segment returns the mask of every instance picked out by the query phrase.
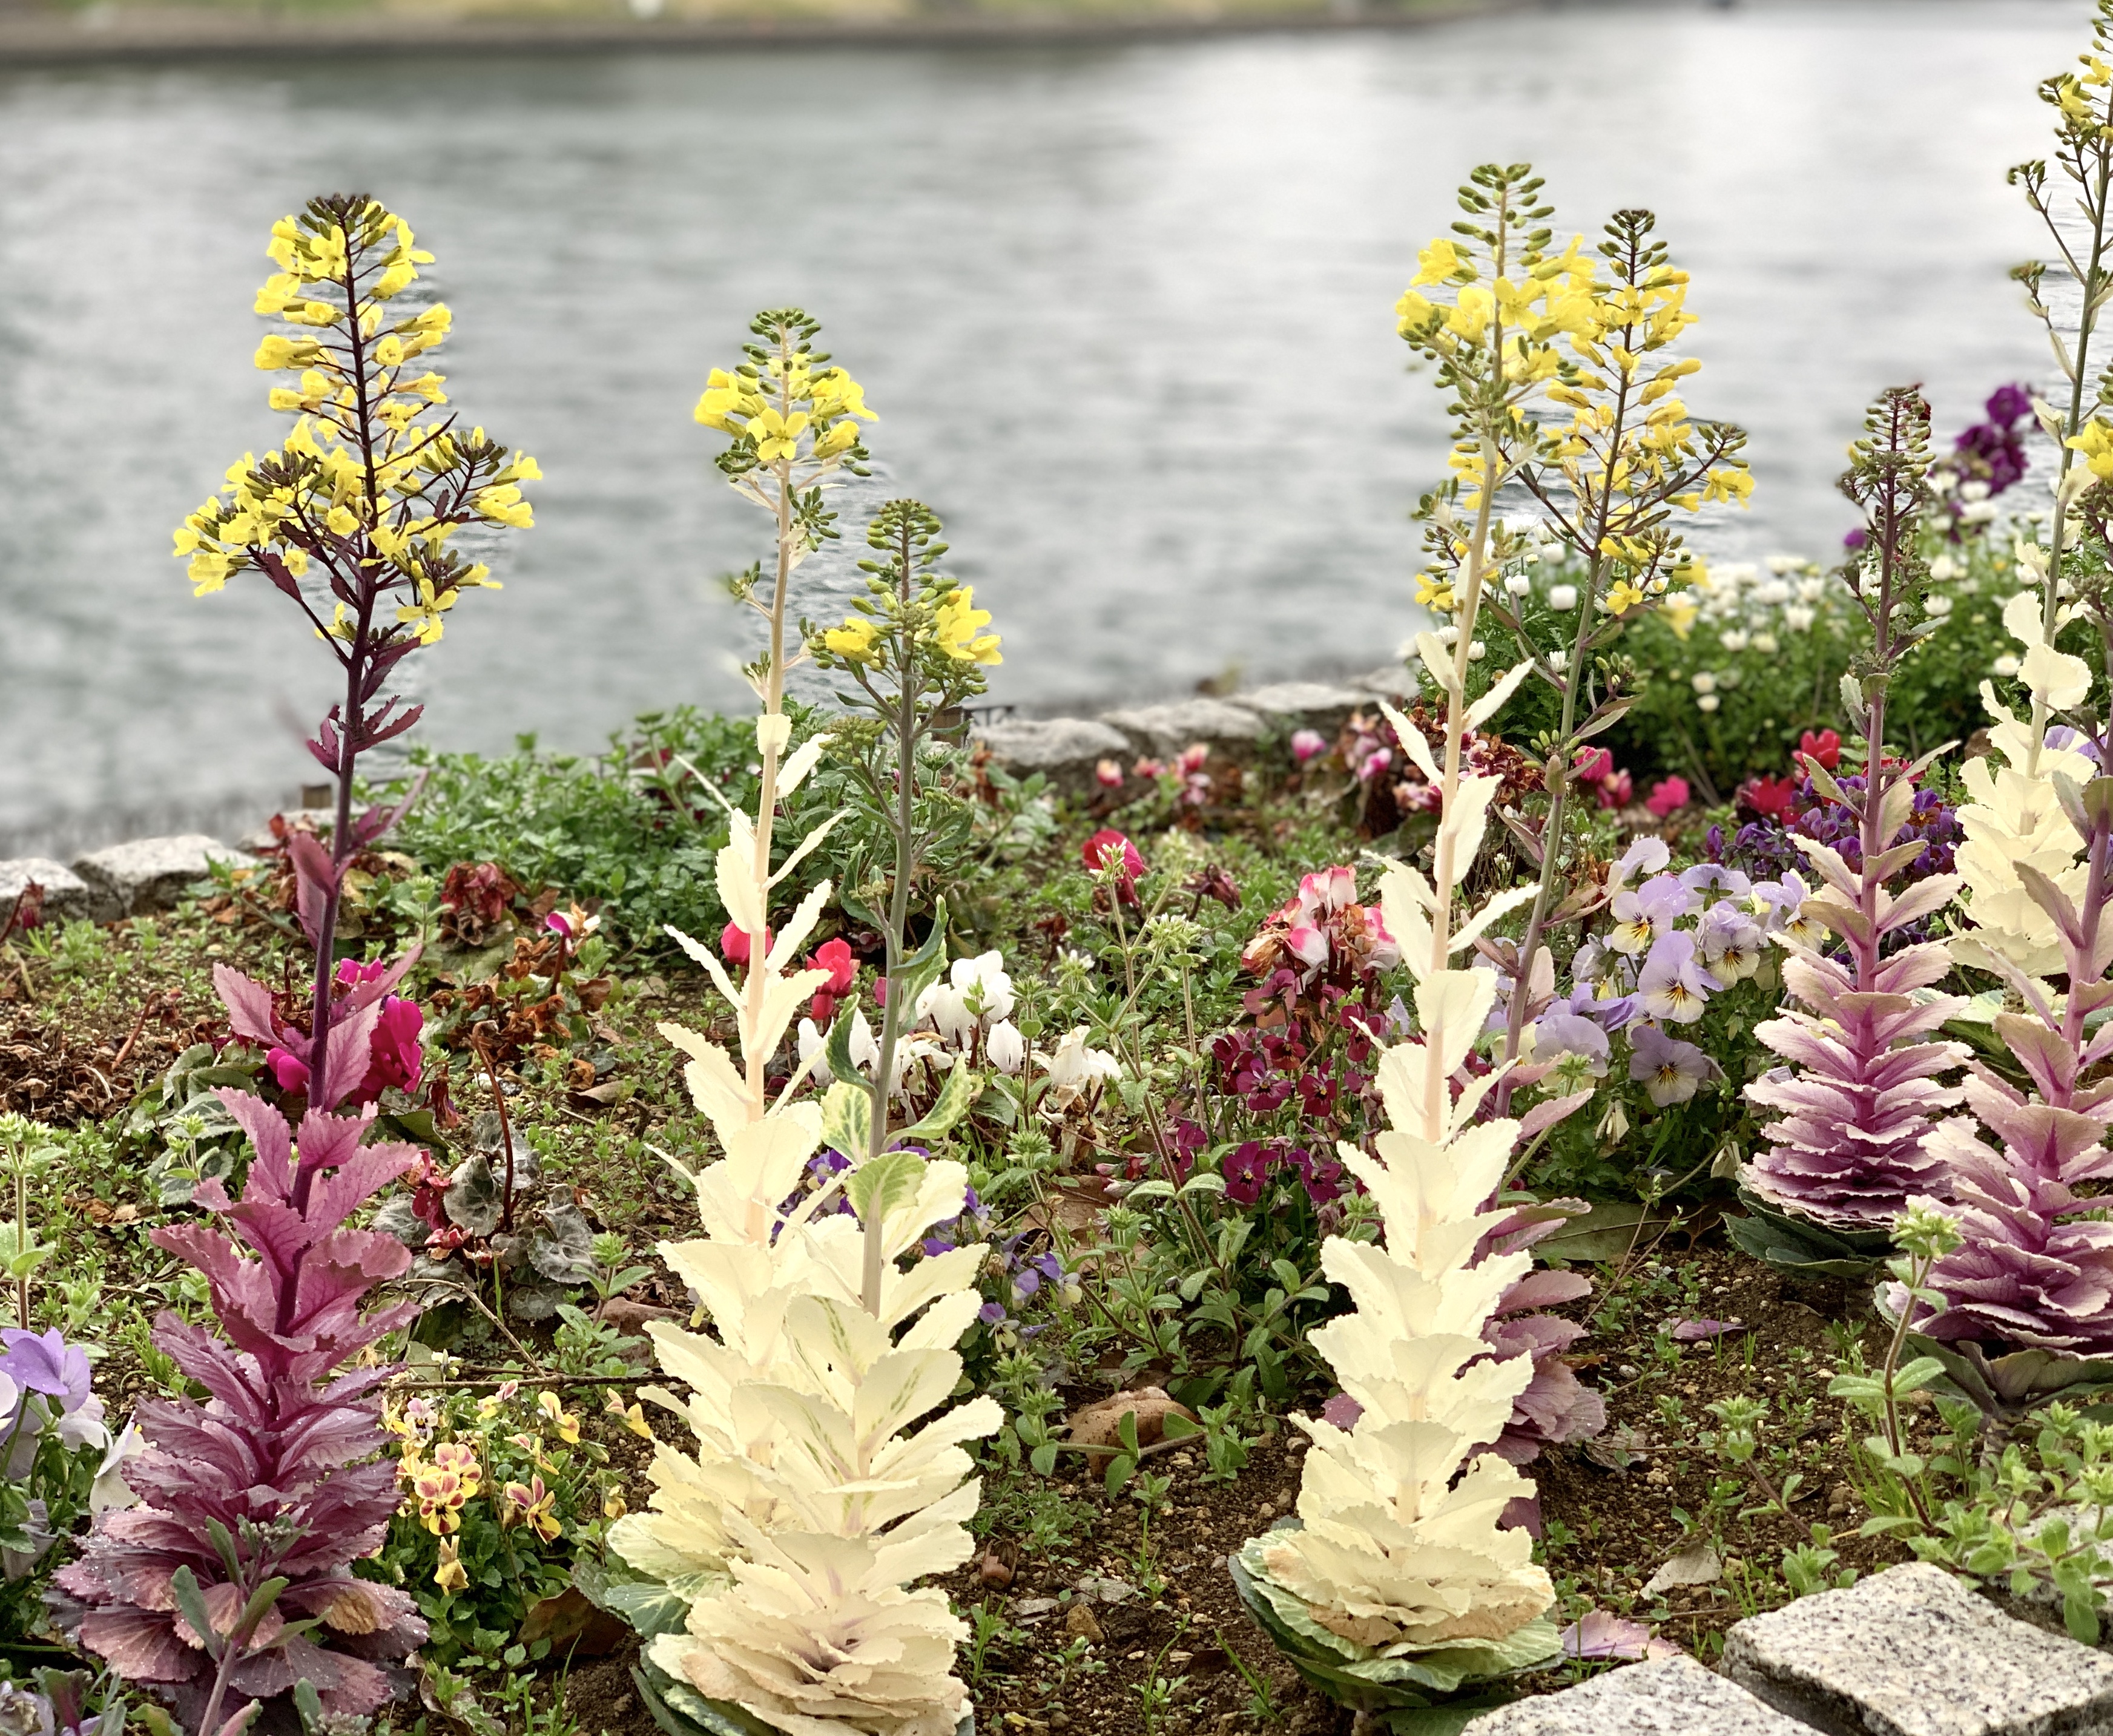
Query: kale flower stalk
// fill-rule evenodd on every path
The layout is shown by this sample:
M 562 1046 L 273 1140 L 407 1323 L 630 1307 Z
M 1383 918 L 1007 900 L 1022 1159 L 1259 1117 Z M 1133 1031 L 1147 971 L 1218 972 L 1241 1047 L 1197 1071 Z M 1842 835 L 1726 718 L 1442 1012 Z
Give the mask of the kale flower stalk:
M 801 309 L 763 311 L 751 324 L 755 341 L 743 345 L 744 361 L 731 372 L 714 368 L 694 412 L 696 422 L 732 436 L 732 443 L 714 461 L 737 492 L 772 514 L 775 524 L 774 575 L 767 599 L 759 599 L 760 565 L 732 581 L 735 596 L 766 617 L 769 637 L 764 655 L 742 672 L 763 704 L 756 725 L 761 790 L 751 839 L 750 882 L 762 886 L 771 883 L 774 818 L 778 802 L 792 792 L 781 783 L 780 762 L 791 740 L 791 721 L 783 712 L 787 608 L 792 575 L 802 561 L 837 533 L 823 499 L 827 481 L 840 467 L 857 474 L 866 454 L 857 425 L 878 417 L 865 407 L 862 387 L 813 345 L 821 326 Z M 752 959 L 765 950 L 762 912 L 732 909 L 728 913 L 750 939 Z M 748 1018 L 763 1022 L 768 979 L 751 966 L 746 984 Z M 746 1053 L 749 1093 L 760 1100 L 769 1051 Z
M 1801 914 L 1839 936 L 1842 955 L 1832 958 L 1783 932 L 1773 936 L 1787 952 L 1783 981 L 1801 1007 L 1756 1027 L 1759 1037 L 1788 1064 L 1746 1087 L 1748 1100 L 1782 1117 L 1763 1130 L 1773 1143 L 1746 1165 L 1741 1179 L 1748 1196 L 1771 1209 L 1841 1229 L 1880 1232 L 1918 1195 L 1940 1186 L 1944 1165 L 1931 1144 L 1931 1118 L 1960 1101 L 1960 1091 L 1935 1081 L 1968 1057 L 1964 1044 L 1925 1041 L 1964 1005 L 1956 996 L 1914 997 L 1949 974 L 1951 957 L 1942 941 L 1888 949 L 1887 937 L 1944 908 L 1960 888 L 1958 875 L 1930 876 L 1895 898 L 1884 882 L 1922 851 L 1920 838 L 1895 844 L 1911 817 L 1915 779 L 1928 759 L 1913 768 L 1887 757 L 1883 750 L 1887 687 L 1901 658 L 1942 619 L 1914 620 L 1928 573 L 1916 551 L 1915 521 L 1928 503 L 1928 408 L 1915 388 L 1893 388 L 1873 403 L 1839 486 L 1866 511 L 1869 535 L 1843 572 L 1869 624 L 1871 640 L 1841 683 L 1844 704 L 1861 716 L 1866 768 L 1860 790 L 1842 786 L 1811 755 L 1804 766 L 1822 792 L 1852 813 L 1858 828 L 1859 866 L 1852 871 L 1838 850 L 1800 834 L 1793 838 L 1824 881 L 1824 891 L 1805 901 Z
M 408 654 L 441 638 L 445 617 L 467 590 L 497 587 L 485 565 L 468 561 L 450 542 L 469 526 L 530 528 L 533 517 L 518 485 L 541 475 L 534 460 L 491 441 L 481 427 L 461 435 L 438 375 L 422 361 L 449 335 L 452 315 L 443 303 L 413 309 L 420 267 L 431 263 L 403 218 L 364 194 L 330 194 L 274 225 L 268 252 L 279 269 L 258 291 L 255 311 L 292 329 L 263 339 L 254 359 L 259 370 L 298 374 L 297 384 L 271 390 L 270 407 L 298 417 L 281 449 L 231 466 L 226 485 L 178 528 L 174 545 L 199 595 L 221 590 L 235 573 L 256 571 L 298 606 L 340 662 L 345 687 L 308 749 L 336 781 L 335 819 L 328 851 L 307 834 L 294 834 L 288 850 L 299 880 L 298 917 L 316 952 L 308 1068 L 309 1094 L 319 1100 L 331 1091 L 334 942 L 344 873 L 352 857 L 386 833 L 404 809 L 373 809 L 356 822 L 352 814 L 358 756 L 412 727 L 422 711 L 382 692 L 390 670 Z
M 1566 290 L 1551 312 L 1572 352 L 1543 390 L 1546 403 L 1568 418 L 1538 427 L 1520 479 L 1542 507 L 1556 538 L 1582 562 L 1586 579 L 1574 615 L 1567 662 L 1536 654 L 1533 670 L 1561 694 L 1560 725 L 1545 744 L 1542 778 L 1549 799 L 1540 834 L 1540 874 L 1526 930 L 1513 957 L 1504 1057 L 1516 1059 L 1536 997 L 1527 992 L 1550 921 L 1583 914 L 1573 903 L 1554 910 L 1570 787 L 1579 770 L 1581 745 L 1619 720 L 1632 702 L 1622 695 L 1616 667 L 1601 659 L 1601 680 L 1589 680 L 1591 658 L 1692 570 L 1670 516 L 1718 501 L 1748 503 L 1753 481 L 1741 457 L 1746 435 L 1732 424 L 1693 421 L 1679 394 L 1680 381 L 1700 371 L 1700 361 L 1669 353 L 1695 317 L 1686 309 L 1688 274 L 1672 267 L 1650 212 L 1628 209 L 1615 213 L 1598 248 L 1609 274 L 1604 284 L 1572 246 Z M 1502 595 L 1491 595 L 1491 612 L 1527 647 L 1532 643 L 1523 622 Z M 1495 1098 L 1500 1114 L 1509 1104 L 1508 1082 Z
M 2100 372 L 2092 413 L 2087 416 L 2085 399 L 2092 348 L 2102 312 L 2113 289 L 2113 261 L 2108 258 L 2109 198 L 2113 198 L 2113 0 L 2098 0 L 2092 51 L 2078 57 L 2081 71 L 2051 75 L 2039 88 L 2040 99 L 2055 113 L 2056 162 L 2071 187 L 2069 199 L 2058 199 L 2048 192 L 2048 166 L 2044 160 L 2029 161 L 2009 171 L 2009 184 L 2022 187 L 2028 203 L 2045 225 L 2080 300 L 2076 326 L 2066 339 L 2043 288 L 2048 265 L 2030 260 L 2014 268 L 2012 276 L 2025 286 L 2029 309 L 2045 327 L 2057 366 L 2069 385 L 2068 403 L 2058 417 L 2043 403 L 2033 405 L 2042 426 L 2060 447 L 2054 515 L 2042 577 L 2040 639 L 2051 644 L 2058 631 L 2070 505 L 2081 489 L 2113 476 L 2113 426 L 2096 412 L 2113 404 L 2113 369 Z M 2072 205 L 2084 218 L 2085 233 L 2073 242 L 2056 212 L 2068 212 Z M 2036 705 L 2031 727 L 2035 746 L 2045 731 L 2047 715 Z M 2087 468 L 2074 468 L 2080 455 Z
M 973 590 L 936 571 L 946 549 L 938 518 L 920 501 L 904 499 L 884 503 L 869 526 L 868 542 L 879 558 L 861 562 L 868 590 L 841 626 L 810 635 L 808 649 L 819 664 L 849 675 L 859 692 L 846 698 L 871 713 L 838 731 L 842 757 L 865 799 L 884 821 L 895 852 L 888 905 L 880 921 L 887 950 L 888 995 L 883 1008 L 878 1060 L 869 1081 L 853 1065 L 850 1046 L 856 1008 L 847 1008 L 833 1031 L 832 1069 L 836 1078 L 824 1119 L 845 1122 L 833 1146 L 877 1164 L 892 1144 L 888 1118 L 899 1046 L 918 1017 L 917 1003 L 945 966 L 946 922 L 942 900 L 927 941 L 913 953 L 907 939 L 910 891 L 924 858 L 919 755 L 938 716 L 986 690 L 985 668 L 1002 662 L 998 636 L 981 631 L 992 617 L 974 606 Z M 957 1064 L 933 1110 L 901 1137 L 935 1138 L 965 1112 L 974 1092 L 965 1062 Z M 869 1223 L 862 1296 L 869 1312 L 879 1309 L 884 1257 L 879 1219 Z

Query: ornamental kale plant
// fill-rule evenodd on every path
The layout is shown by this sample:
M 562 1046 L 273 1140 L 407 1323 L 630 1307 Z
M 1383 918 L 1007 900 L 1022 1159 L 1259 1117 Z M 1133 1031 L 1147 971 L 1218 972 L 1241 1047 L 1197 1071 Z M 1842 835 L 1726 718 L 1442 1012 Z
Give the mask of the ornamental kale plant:
M 1955 996 L 1916 996 L 1950 974 L 1951 955 L 1940 940 L 1889 948 L 1886 941 L 1946 907 L 1961 884 L 1959 875 L 1928 875 L 1896 896 L 1887 883 L 1928 848 L 1921 836 L 1901 837 L 1914 809 L 1918 772 L 1884 754 L 1887 686 L 1900 661 L 1935 623 L 1913 619 L 1927 569 L 1916 549 L 1915 520 L 1927 505 L 1928 408 L 1914 389 L 1893 389 L 1873 404 L 1841 487 L 1867 510 L 1869 536 L 1844 574 L 1870 626 L 1872 639 L 1842 682 L 1843 701 L 1861 715 L 1866 772 L 1858 788 L 1836 780 L 1815 756 L 1805 759 L 1806 776 L 1856 822 L 1856 859 L 1801 832 L 1791 835 L 1825 885 L 1805 906 L 1805 915 L 1839 937 L 1840 955 L 1788 941 L 1783 981 L 1802 1007 L 1757 1027 L 1756 1035 L 1788 1064 L 1746 1087 L 1749 1100 L 1780 1117 L 1762 1130 L 1772 1143 L 1741 1172 L 1745 1195 L 1765 1210 L 1837 1229 L 1874 1232 L 1889 1225 L 1912 1197 L 1942 1189 L 1946 1164 L 1932 1139 L 1932 1118 L 1960 1102 L 1960 1091 L 1937 1081 L 1969 1054 L 1963 1043 L 1927 1041 L 1965 1005 Z M 1756 1253 L 1767 1247 L 1750 1232 L 1740 1238 Z
M 255 1096 L 230 1089 L 221 1097 L 255 1147 L 242 1200 L 231 1202 L 216 1179 L 200 1182 L 194 1202 L 230 1224 L 232 1238 L 195 1222 L 156 1228 L 154 1242 L 205 1274 L 221 1332 L 216 1335 L 166 1311 L 154 1324 L 154 1342 L 208 1398 L 143 1401 L 135 1419 L 148 1443 L 124 1471 L 141 1505 L 101 1515 L 80 1558 L 57 1575 L 70 1631 L 122 1677 L 169 1700 L 189 1729 L 217 1733 L 255 1702 L 270 1708 L 272 1725 L 291 1728 L 291 1694 L 306 1681 L 330 1714 L 363 1717 L 389 1702 L 395 1689 L 387 1666 L 399 1664 L 427 1631 L 408 1593 L 354 1576 L 352 1565 L 381 1547 L 398 1501 L 374 1392 L 391 1370 L 380 1365 L 340 1373 L 345 1363 L 414 1317 L 415 1304 L 362 1312 L 367 1292 L 407 1269 L 411 1255 L 392 1236 L 345 1228 L 347 1216 L 417 1159 L 407 1145 L 361 1146 L 372 1117 L 331 1114 L 357 1081 L 341 1066 L 337 1094 L 312 1101 L 295 1137 L 280 1113 Z
M 304 1104 L 297 1127 L 259 1097 L 229 1087 L 217 1094 L 255 1150 L 240 1201 L 216 1178 L 200 1180 L 192 1201 L 230 1225 L 232 1237 L 194 1222 L 157 1228 L 154 1241 L 205 1274 L 221 1336 L 165 1312 L 154 1325 L 155 1345 L 209 1397 L 143 1402 L 137 1419 L 148 1444 L 128 1474 L 141 1506 L 101 1518 L 82 1556 L 58 1579 L 78 1640 L 124 1676 L 168 1697 L 192 1729 L 213 1734 L 257 1704 L 282 1725 L 303 1683 L 329 1715 L 365 1717 L 393 1697 L 389 1673 L 427 1633 L 406 1593 L 354 1577 L 350 1565 L 380 1547 L 397 1501 L 372 1392 L 389 1369 L 337 1369 L 416 1315 L 415 1304 L 362 1313 L 367 1292 L 407 1269 L 411 1255 L 393 1236 L 345 1228 L 350 1214 L 418 1160 L 412 1146 L 363 1144 L 378 1091 L 416 1077 L 418 1008 L 390 995 L 413 961 L 340 970 L 334 952 L 345 869 L 400 817 L 401 808 L 351 813 L 358 756 L 416 722 L 381 690 L 391 668 L 419 645 L 434 642 L 461 592 L 490 581 L 449 544 L 467 526 L 530 523 L 517 483 L 536 475 L 533 462 L 429 414 L 445 400 L 439 375 L 410 369 L 449 330 L 445 307 L 391 317 L 425 262 L 403 220 L 363 195 L 331 195 L 275 226 L 270 253 L 281 270 L 260 291 L 257 308 L 295 327 L 259 347 L 260 368 L 301 371 L 298 388 L 274 389 L 272 405 L 300 415 L 282 449 L 230 472 L 231 499 L 209 500 L 177 535 L 201 595 L 244 569 L 260 572 L 300 608 L 337 656 L 347 686 L 309 749 L 337 780 L 336 819 L 327 851 L 310 833 L 289 834 L 299 920 L 315 952 L 307 1030 L 282 1017 L 267 987 L 221 965 L 214 977 L 236 1034 L 270 1050 L 279 1084 Z M 313 601 L 301 581 L 313 571 L 329 603 Z

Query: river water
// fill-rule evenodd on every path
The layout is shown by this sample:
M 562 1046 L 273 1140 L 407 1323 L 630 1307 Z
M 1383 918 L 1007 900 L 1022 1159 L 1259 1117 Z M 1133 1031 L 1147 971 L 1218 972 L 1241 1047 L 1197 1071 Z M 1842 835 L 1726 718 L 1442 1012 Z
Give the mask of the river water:
M 90 841 L 144 812 L 285 798 L 304 772 L 296 733 L 328 702 L 327 657 L 261 585 L 193 601 L 167 534 L 236 457 L 280 438 L 249 362 L 267 226 L 313 190 L 363 186 L 412 217 L 457 319 L 442 364 L 461 412 L 541 458 L 535 531 L 509 540 L 502 591 L 467 599 L 423 673 L 430 740 L 491 750 L 524 731 L 583 748 L 641 708 L 737 700 L 741 627 L 712 581 L 763 551 L 764 520 L 728 491 L 689 413 L 708 367 L 732 358 L 753 308 L 796 301 L 824 317 L 835 354 L 866 384 L 887 488 L 931 502 L 1006 642 L 993 697 L 1030 707 L 1125 691 L 1175 692 L 1234 664 L 1259 677 L 1380 662 L 1413 623 L 1412 503 L 1443 464 L 1443 411 L 1427 381 L 1407 376 L 1390 308 L 1473 162 L 1531 159 L 1546 173 L 1562 226 L 1590 231 L 1618 205 L 1650 205 L 1693 282 L 1694 409 L 1749 426 L 1759 485 L 1750 514 L 1704 532 L 1714 547 L 1826 553 L 1849 520 L 1830 483 L 1865 399 L 1886 383 L 1923 379 L 1951 429 L 1999 381 L 2047 371 L 2006 268 L 2040 245 L 2002 170 L 2045 146 L 2033 84 L 2082 46 L 2082 0 L 1822 0 L 1819 4 L 1573 7 L 1422 30 L 1113 47 L 769 52 L 43 71 L 0 77 L 0 846 Z

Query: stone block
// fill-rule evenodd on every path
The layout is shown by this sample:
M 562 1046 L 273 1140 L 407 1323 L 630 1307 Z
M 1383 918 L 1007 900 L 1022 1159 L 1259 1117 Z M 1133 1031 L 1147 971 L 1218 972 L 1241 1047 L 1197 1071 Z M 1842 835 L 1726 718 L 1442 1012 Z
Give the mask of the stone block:
M 1079 719 L 1014 720 L 983 725 L 974 731 L 974 738 L 985 745 L 995 758 L 1018 776 L 1043 772 L 1052 786 L 1074 794 L 1093 788 L 1096 767 L 1101 759 L 1111 759 L 1123 763 L 1126 772 L 1130 750 L 1128 737 L 1108 725 Z
M 5 924 L 25 885 L 34 881 L 43 888 L 42 914 L 46 921 L 106 920 L 117 914 L 110 900 L 62 864 L 53 859 L 34 857 L 0 861 L 0 925 Z
M 191 885 L 207 877 L 212 862 L 244 865 L 252 859 L 213 838 L 199 833 L 142 840 L 108 848 L 80 858 L 72 866 L 82 881 L 111 904 L 111 917 L 145 914 L 172 908 Z
M 1370 703 L 1369 694 L 1338 685 L 1306 681 L 1287 681 L 1268 686 L 1234 695 L 1231 703 L 1257 713 L 1267 722 L 1293 727 L 1311 727 L 1332 737 L 1354 710 Z
M 1519 1700 L 1468 1724 L 1464 1736 L 1810 1736 L 1805 1728 L 1684 1654 L 1613 1670 L 1558 1693 Z
M 1822 1592 L 1736 1624 L 1727 1636 L 1721 1667 L 1726 1675 L 1787 1714 L 1831 1736 L 2113 1736 L 2113 1657 L 2008 1616 L 1934 1565 L 1918 1563 L 1892 1568 L 1846 1589 Z
M 1134 751 L 1167 760 L 1199 742 L 1209 745 L 1214 753 L 1236 758 L 1250 757 L 1268 728 L 1256 711 L 1222 699 L 1200 697 L 1164 704 L 1121 709 L 1104 714 L 1102 723 L 1122 732 Z
M 1418 690 L 1417 679 L 1403 663 L 1396 662 L 1364 673 L 1348 677 L 1343 682 L 1344 686 L 1366 696 L 1378 695 L 1396 704 L 1415 698 Z

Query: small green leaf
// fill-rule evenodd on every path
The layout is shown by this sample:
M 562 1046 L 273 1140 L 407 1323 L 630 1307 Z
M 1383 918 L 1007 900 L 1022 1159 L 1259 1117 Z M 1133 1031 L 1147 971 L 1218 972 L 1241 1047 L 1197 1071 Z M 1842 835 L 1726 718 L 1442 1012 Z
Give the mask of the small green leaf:
M 894 1149 L 865 1162 L 851 1173 L 847 1188 L 847 1196 L 862 1223 L 885 1219 L 890 1212 L 915 1199 L 923 1178 L 928 1160 L 921 1153 Z
M 839 1079 L 824 1093 L 822 1106 L 822 1136 L 824 1144 L 856 1163 L 863 1159 L 870 1144 L 871 1121 L 871 1098 L 865 1084 Z
M 931 1109 L 915 1123 L 904 1130 L 899 1137 L 913 1141 L 933 1141 L 944 1135 L 965 1117 L 974 1103 L 980 1084 L 979 1076 L 969 1070 L 965 1057 L 958 1059 L 946 1079 Z

